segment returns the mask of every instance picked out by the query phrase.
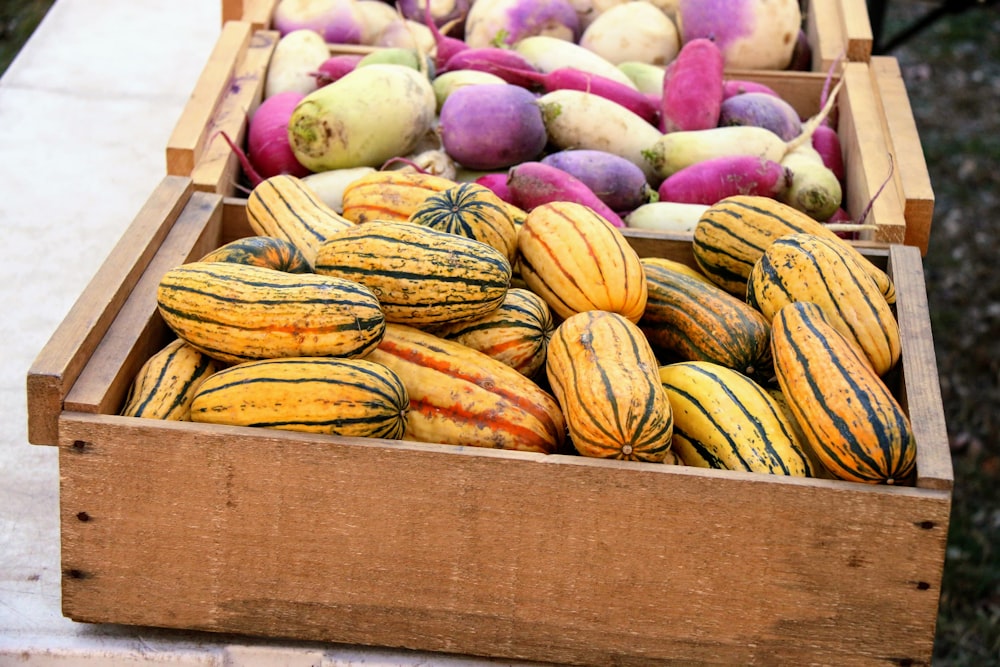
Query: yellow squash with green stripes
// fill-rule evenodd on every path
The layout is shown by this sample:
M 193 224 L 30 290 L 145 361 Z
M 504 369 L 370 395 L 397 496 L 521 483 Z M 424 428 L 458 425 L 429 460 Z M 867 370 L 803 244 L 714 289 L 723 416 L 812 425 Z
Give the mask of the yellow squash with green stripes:
M 916 444 L 909 419 L 898 402 L 854 343 L 841 334 L 827 318 L 820 307 L 810 302 L 793 302 L 781 308 L 773 319 L 772 344 L 776 377 L 789 406 L 812 449 L 828 471 L 837 478 L 852 481 L 889 484 L 907 483 L 915 471 Z
M 312 267 L 298 247 L 286 239 L 258 235 L 241 238 L 225 244 L 203 256 L 199 261 L 208 262 L 228 262 L 258 266 L 293 273 L 312 273 Z
M 557 327 L 550 343 L 546 365 L 547 378 L 565 416 L 572 445 L 582 456 L 662 463 L 670 452 L 673 421 L 671 406 L 666 392 L 660 381 L 657 363 L 651 348 L 638 326 L 620 314 L 598 310 L 589 310 L 570 316 Z
M 479 240 L 497 249 L 513 262 L 516 257 L 518 228 L 507 204 L 489 189 L 479 184 L 469 182 L 458 184 L 443 191 L 429 195 L 410 215 L 409 221 L 443 231 Z
M 780 237 L 769 246 L 755 264 L 749 277 L 746 300 L 769 320 L 784 306 L 790 302 L 805 301 L 816 303 L 825 313 L 829 322 L 862 350 L 878 375 L 884 375 L 898 362 L 901 350 L 899 326 L 892 309 L 867 271 L 842 244 L 811 234 L 797 233 Z
M 349 183 L 344 189 L 342 197 L 343 217 L 355 223 L 365 223 L 375 220 L 406 221 L 423 203 L 428 196 L 442 192 L 455 186 L 456 182 L 448 178 L 427 173 L 397 170 L 381 170 L 363 176 Z
M 709 207 L 700 218 L 693 232 L 693 251 L 696 262 L 709 278 L 724 289 L 743 299 L 745 295 L 747 281 L 753 265 L 771 243 L 781 236 L 792 233 L 808 233 L 827 238 L 846 247 L 848 253 L 855 255 L 876 282 L 888 302 L 895 303 L 895 289 L 889 275 L 865 259 L 855 247 L 806 214 L 772 198 L 759 196 L 738 195 L 726 198 Z
M 282 239 L 297 247 L 311 267 L 317 248 L 328 237 L 354 224 L 325 204 L 316 192 L 301 179 L 285 173 L 266 179 L 253 188 L 247 198 L 246 213 L 249 225 L 255 234 Z
M 500 361 L 462 344 L 408 326 L 390 323 L 381 344 L 366 357 L 391 369 L 402 379 L 410 398 L 405 439 L 439 444 L 492 448 L 549 454 L 558 452 L 565 440 L 565 420 L 554 398 L 533 381 Z
M 241 363 L 219 371 L 200 386 L 191 403 L 191 420 L 197 422 L 266 428 L 342 436 L 399 439 L 403 436 L 409 399 L 400 377 L 384 366 L 364 359 L 314 357 L 270 359 Z
M 354 281 L 366 285 L 377 297 L 387 321 L 415 326 L 432 325 L 485 315 L 500 307 L 510 285 L 512 269 L 506 256 L 486 243 L 410 222 L 376 220 L 352 227 L 327 240 L 319 249 L 315 262 L 316 274 Z
M 807 453 L 799 440 L 794 427 L 780 406 L 764 387 L 742 373 L 711 362 L 687 361 L 663 365 L 659 370 L 660 379 L 668 395 L 673 412 L 674 424 L 672 448 L 686 465 L 700 467 L 805 477 L 814 475 Z
M 436 335 L 459 342 L 499 360 L 527 377 L 533 377 L 544 366 L 548 343 L 555 327 L 550 309 L 543 299 L 529 290 L 521 288 L 510 288 L 499 308 L 481 317 L 458 321 L 431 328 Z
M 214 360 L 177 337 L 150 357 L 142 366 L 134 379 L 121 414 L 125 416 L 180 421 L 188 420 L 190 404 L 198 387 L 211 375 L 216 372 L 218 365 Z
M 652 345 L 683 361 L 711 361 L 754 377 L 771 378 L 770 322 L 756 309 L 717 286 L 654 258 L 642 258 L 642 263 L 646 276 L 648 296 L 644 313 L 639 322 L 640 327 Z
M 165 323 L 181 338 L 202 352 L 216 359 L 231 363 L 277 357 L 317 356 L 361 357 L 375 347 L 384 333 L 385 317 L 377 298 L 370 289 L 354 281 L 313 274 L 292 274 L 261 267 L 222 262 L 193 262 L 169 269 L 160 280 L 157 295 L 158 310 Z
M 576 313 L 592 310 L 603 310 L 620 314 L 632 322 L 638 322 L 646 305 L 647 289 L 644 271 L 637 254 L 621 231 L 587 206 L 567 201 L 557 201 L 538 206 L 529 212 L 518 234 L 519 268 L 521 278 L 527 287 L 544 298 L 555 314 L 564 319 Z

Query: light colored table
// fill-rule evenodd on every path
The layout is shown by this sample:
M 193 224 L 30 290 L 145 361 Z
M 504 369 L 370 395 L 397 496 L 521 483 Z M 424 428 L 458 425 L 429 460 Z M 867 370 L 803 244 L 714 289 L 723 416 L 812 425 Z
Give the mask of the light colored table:
M 510 664 L 448 656 L 344 646 L 270 642 L 238 637 L 75 623 L 61 615 L 57 453 L 55 448 L 27 444 L 25 377 L 32 362 L 164 174 L 166 143 L 220 32 L 221 4 L 210 0 L 58 0 L 0 82 L 0 226 L 6 258 L 0 264 L 1 307 L 0 330 L 0 413 L 4 416 L 0 439 L 0 665 L 131 665 L 149 662 L 200 665 L 345 665 L 405 666 Z

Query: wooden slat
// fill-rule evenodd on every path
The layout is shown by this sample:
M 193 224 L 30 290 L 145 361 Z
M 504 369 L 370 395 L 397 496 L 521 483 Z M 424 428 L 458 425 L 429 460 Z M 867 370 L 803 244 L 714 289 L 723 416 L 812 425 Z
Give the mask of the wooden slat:
M 135 285 L 132 296 L 123 304 L 98 345 L 94 348 L 89 362 L 66 395 L 64 405 L 66 410 L 112 414 L 118 411 L 137 372 L 144 362 L 171 339 L 156 313 L 156 293 L 160 278 L 167 271 L 185 262 L 197 259 L 218 246 L 218 238 L 222 218 L 221 197 L 194 191 L 155 256 Z
M 876 56 L 871 59 L 871 71 L 880 104 L 885 134 L 894 155 L 894 180 L 904 207 L 906 230 L 904 243 L 920 248 L 922 255 L 926 255 L 929 245 L 935 201 L 935 197 L 918 130 L 904 80 L 897 59 L 889 56 Z
M 388 646 L 592 665 L 648 665 L 660 660 L 689 664 L 928 664 L 931 655 L 949 511 L 947 492 L 692 469 L 681 467 L 376 441 L 336 441 L 318 436 L 67 413 L 61 423 L 63 612 L 74 619 Z
M 807 7 L 805 20 L 807 37 L 812 49 L 812 70 L 827 73 L 834 64 L 847 58 L 847 52 L 843 27 L 840 16 L 839 0 L 811 0 Z
M 278 0 L 243 0 L 243 13 L 240 20 L 248 22 L 252 25 L 255 30 L 266 30 L 271 28 L 271 22 Z
M 851 113 L 839 116 L 838 134 L 844 147 L 845 167 L 852 180 L 847 209 L 852 212 L 864 211 L 874 196 L 870 214 L 878 227 L 872 240 L 888 244 L 904 242 L 906 223 L 898 191 L 893 187 L 882 187 L 892 175 L 891 155 L 882 126 L 880 104 L 875 95 L 868 64 L 849 62 L 844 64 L 842 93 Z
M 201 73 L 190 98 L 170 136 L 166 151 L 167 173 L 173 175 L 190 176 L 209 139 L 209 128 L 215 111 L 232 83 L 237 65 L 248 47 L 252 34 L 252 24 L 240 21 L 232 21 L 224 24 L 220 36 Z
M 250 119 L 263 99 L 265 79 L 270 58 L 279 39 L 279 33 L 272 31 L 258 31 L 253 33 L 246 50 L 236 67 L 232 81 L 227 87 L 227 91 L 215 109 L 206 131 L 206 144 L 191 173 L 196 189 L 228 195 L 234 193 L 241 173 L 238 157 L 222 136 L 223 131 L 237 146 L 244 146 Z
M 919 249 L 913 246 L 890 246 L 890 269 L 897 287 L 897 317 L 899 322 L 903 357 L 909 362 L 904 365 L 904 380 L 901 401 L 910 417 L 917 445 L 917 483 L 918 487 L 951 490 L 954 482 L 953 468 L 934 348 L 922 262 Z
M 849 60 L 857 62 L 869 62 L 872 53 L 873 43 L 873 35 L 866 0 L 839 0 L 841 30 L 844 37 L 846 55 Z
M 190 196 L 193 188 L 190 179 L 167 175 L 152 193 L 130 225 L 33 362 L 27 375 L 28 442 L 40 445 L 56 445 L 58 437 L 58 417 L 63 408 L 63 400 L 105 335 L 115 317 L 144 271 L 155 256 L 163 239 L 167 237 Z

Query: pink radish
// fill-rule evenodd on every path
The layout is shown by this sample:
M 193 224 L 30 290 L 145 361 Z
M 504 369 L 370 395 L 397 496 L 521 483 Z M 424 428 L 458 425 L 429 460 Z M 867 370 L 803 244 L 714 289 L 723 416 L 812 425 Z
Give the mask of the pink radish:
M 436 22 L 431 12 L 431 5 L 430 0 L 425 0 L 424 9 L 424 17 L 423 21 L 430 31 L 434 39 L 435 45 L 434 63 L 437 70 L 441 70 L 451 57 L 457 53 L 465 50 L 469 48 L 467 44 L 461 39 L 450 37 L 443 33 Z
M 515 205 L 527 211 L 546 203 L 557 201 L 569 201 L 587 206 L 603 217 L 615 227 L 625 227 L 624 221 L 612 210 L 585 184 L 574 176 L 556 167 L 540 162 L 528 161 L 511 167 L 508 172 L 507 184 Z
M 828 125 L 822 124 L 813 129 L 812 142 L 813 148 L 819 153 L 825 166 L 832 171 L 840 182 L 844 183 L 846 174 L 840 139 L 836 131 Z
M 630 211 L 648 202 L 655 191 L 649 185 L 642 169 L 623 157 L 604 151 L 581 149 L 570 149 L 551 153 L 542 158 L 541 162 L 558 168 L 574 176 L 585 184 L 608 206 L 613 210 L 620 213 Z
M 489 189 L 502 200 L 510 204 L 514 204 L 514 198 L 507 184 L 508 176 L 507 172 L 497 172 L 484 174 L 476 178 L 474 182 Z
M 663 181 L 658 190 L 660 201 L 665 201 L 711 205 L 730 195 L 759 195 L 775 198 L 787 188 L 789 183 L 789 172 L 778 162 L 753 156 L 725 156 L 699 162 L 678 171 Z
M 313 75 L 316 79 L 318 88 L 338 80 L 343 76 L 354 70 L 358 63 L 362 60 L 363 56 L 359 54 L 338 54 L 332 56 L 322 63 Z
M 452 55 L 445 64 L 441 72 L 468 69 L 489 72 L 507 81 L 509 74 L 505 73 L 506 70 L 529 71 L 536 70 L 524 57 L 510 49 L 497 47 L 466 48 Z
M 703 129 L 717 126 L 723 97 L 724 79 L 724 59 L 722 53 L 712 40 L 705 38 L 698 38 L 685 43 L 675 59 L 667 66 L 664 77 L 663 96 L 661 101 L 659 129 L 663 132 Z
M 632 111 L 647 121 L 655 124 L 659 113 L 658 101 L 654 102 L 651 98 L 635 89 L 608 78 L 570 67 L 558 68 L 549 72 L 540 72 L 533 70 L 507 68 L 497 64 L 497 68 L 509 75 L 505 80 L 516 85 L 528 88 L 539 86 L 546 92 L 563 89 L 569 89 L 588 92 L 615 102 Z
M 299 102 L 304 96 L 294 90 L 274 95 L 264 100 L 249 120 L 247 136 L 247 149 L 245 153 L 228 135 L 222 133 L 223 138 L 237 155 L 250 184 L 255 186 L 264 179 L 281 174 L 288 174 L 298 177 L 304 177 L 312 172 L 296 159 L 289 145 L 287 131 L 289 118 Z

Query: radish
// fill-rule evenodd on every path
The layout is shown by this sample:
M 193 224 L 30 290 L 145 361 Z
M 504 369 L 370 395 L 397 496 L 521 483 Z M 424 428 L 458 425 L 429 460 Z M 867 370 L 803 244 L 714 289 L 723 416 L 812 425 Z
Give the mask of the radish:
M 623 220 L 612 210 L 584 183 L 570 174 L 556 167 L 539 162 L 526 161 L 511 167 L 508 172 L 507 185 L 515 205 L 527 211 L 544 204 L 556 201 L 568 201 L 587 206 L 616 227 L 625 227 Z
M 680 30 L 682 43 L 686 44 L 696 39 L 711 39 L 718 46 L 728 69 L 750 69 L 781 70 L 789 65 L 802 23 L 802 17 L 799 0 L 678 0 L 676 18 Z
M 647 203 L 630 212 L 625 218 L 626 225 L 630 228 L 657 231 L 688 232 L 693 231 L 704 212 L 709 208 L 708 205 L 677 202 L 656 201 Z
M 821 124 L 815 128 L 812 137 L 812 146 L 819 154 L 824 165 L 832 171 L 840 183 L 844 184 L 846 173 L 841 144 L 838 133 L 829 125 Z
M 784 157 L 788 145 L 777 134 L 763 127 L 751 126 L 726 126 L 700 130 L 680 131 L 664 134 L 642 154 L 658 175 L 665 178 L 693 164 L 710 159 L 734 155 L 747 155 L 778 162 Z
M 445 64 L 442 72 L 449 72 L 459 70 L 472 70 L 490 73 L 507 81 L 510 70 L 521 71 L 526 70 L 530 71 L 535 69 L 526 59 L 510 49 L 495 47 L 483 47 L 466 49 L 455 53 Z
M 580 21 L 575 9 L 569 0 L 475 0 L 470 8 L 465 25 L 465 41 L 470 47 L 509 46 L 528 36 L 544 35 L 568 42 L 576 42 L 580 35 Z
M 650 123 L 656 123 L 659 111 L 658 106 L 648 97 L 631 86 L 626 86 L 615 80 L 570 67 L 559 68 L 548 72 L 540 72 L 533 70 L 516 70 L 498 66 L 506 75 L 506 81 L 528 88 L 536 85 L 548 92 L 564 89 L 583 91 L 611 100 L 632 111 Z
M 736 95 L 753 92 L 769 94 L 779 98 L 780 96 L 774 89 L 767 85 L 762 83 L 741 79 L 727 79 L 723 84 L 723 100 L 727 99 Z
M 634 87 L 632 82 L 618 67 L 601 56 L 575 43 L 546 35 L 537 35 L 524 38 L 516 42 L 512 48 L 540 72 L 548 72 L 567 67 L 573 68 L 615 80 L 624 85 Z
M 662 96 L 665 73 L 664 67 L 633 61 L 627 61 L 616 65 L 629 79 L 638 90 L 650 96 L 658 103 Z
M 751 156 L 725 156 L 696 163 L 675 173 L 663 181 L 658 190 L 660 201 L 711 205 L 729 196 L 738 195 L 758 195 L 777 199 L 788 187 L 790 175 L 780 163 Z
M 273 51 L 266 74 L 264 98 L 288 91 L 295 91 L 305 95 L 316 89 L 317 84 L 313 74 L 329 58 L 329 49 L 322 35 L 313 30 L 303 29 L 290 32 L 280 38 Z
M 663 132 L 705 129 L 717 126 L 723 97 L 724 65 L 722 53 L 711 39 L 696 39 L 684 44 L 677 56 L 665 69 L 659 128 Z
M 438 113 L 445 101 L 455 90 L 466 86 L 484 84 L 505 84 L 505 80 L 489 72 L 473 70 L 453 70 L 438 75 L 432 81 L 432 86 L 436 97 Z
M 785 141 L 789 141 L 800 134 L 802 130 L 801 120 L 796 110 L 786 101 L 778 96 L 762 92 L 749 92 L 724 99 L 720 106 L 718 126 L 757 126 L 771 130 Z
M 586 185 L 610 208 L 617 212 L 630 211 L 648 202 L 655 192 L 648 184 L 642 170 L 636 165 L 622 157 L 603 151 L 580 149 L 571 149 L 551 153 L 540 160 L 542 163 L 556 167 L 572 175 Z
M 477 85 L 460 88 L 451 93 L 442 105 L 438 126 L 444 150 L 454 159 L 466 168 L 489 170 L 505 168 L 520 162 L 533 159 L 540 155 L 548 141 L 541 111 L 535 103 L 535 96 L 523 88 L 507 83 Z
M 376 170 L 372 167 L 357 167 L 353 168 L 338 169 L 309 174 L 302 178 L 303 182 L 308 185 L 325 204 L 339 214 L 343 214 L 343 193 L 347 186 L 359 178 Z
M 582 33 L 578 44 L 616 65 L 623 62 L 635 61 L 664 66 L 676 57 L 681 46 L 676 25 L 664 12 L 647 0 L 633 0 L 609 8 L 594 18 Z
M 354 70 L 363 57 L 361 54 L 339 54 L 328 57 L 318 68 L 314 75 L 316 82 L 318 88 L 338 80 L 348 73 Z
M 514 198 L 507 183 L 508 175 L 506 172 L 492 172 L 478 176 L 473 182 L 488 188 L 501 199 L 510 204 L 514 205 Z
M 842 204 L 842 189 L 839 181 L 833 171 L 826 167 L 821 156 L 810 144 L 806 142 L 784 156 L 780 163 L 788 170 L 790 177 L 789 187 L 779 197 L 783 202 L 821 222 L 829 219 Z
M 412 151 L 432 127 L 436 117 L 436 102 L 433 90 L 427 76 L 407 66 L 376 63 L 356 69 L 339 80 L 309 94 L 298 104 L 289 122 L 289 141 L 297 160 L 314 172 L 343 168 L 366 166 L 378 167 L 390 158 L 407 154 Z
M 382 0 L 356 0 L 356 6 L 362 19 L 363 33 L 361 43 L 365 45 L 373 45 L 381 33 L 391 24 L 399 20 L 400 16 L 394 6 Z
M 289 174 L 301 178 L 312 172 L 298 161 L 290 147 L 287 129 L 289 120 L 294 110 L 305 95 L 295 91 L 288 91 L 270 97 L 262 101 L 249 120 L 247 135 L 247 156 L 257 177 L 253 177 L 248 173 L 252 181 L 265 179 L 280 174 Z
M 463 21 L 471 5 L 471 0 L 398 0 L 396 4 L 400 13 L 406 18 L 421 21 L 428 25 L 432 22 L 439 27 L 451 23 Z
M 296 30 L 307 29 L 317 32 L 329 43 L 352 44 L 360 44 L 364 33 L 363 18 L 354 0 L 280 0 L 274 7 L 272 18 L 272 26 L 283 36 Z
M 447 36 L 440 29 L 431 13 L 431 7 L 430 0 L 424 0 L 424 12 L 423 21 L 430 31 L 435 41 L 434 60 L 435 68 L 440 71 L 454 54 L 469 48 L 464 40 Z M 466 0 L 464 4 L 466 9 L 470 0 Z M 417 4 L 417 0 L 411 0 L 411 4 Z
M 537 103 L 540 107 L 550 143 L 560 149 L 578 148 L 606 151 L 624 158 L 642 168 L 649 183 L 655 186 L 661 180 L 644 157 L 644 152 L 662 136 L 658 129 L 633 112 L 610 100 L 581 91 L 565 89 L 547 93 L 538 98 Z

